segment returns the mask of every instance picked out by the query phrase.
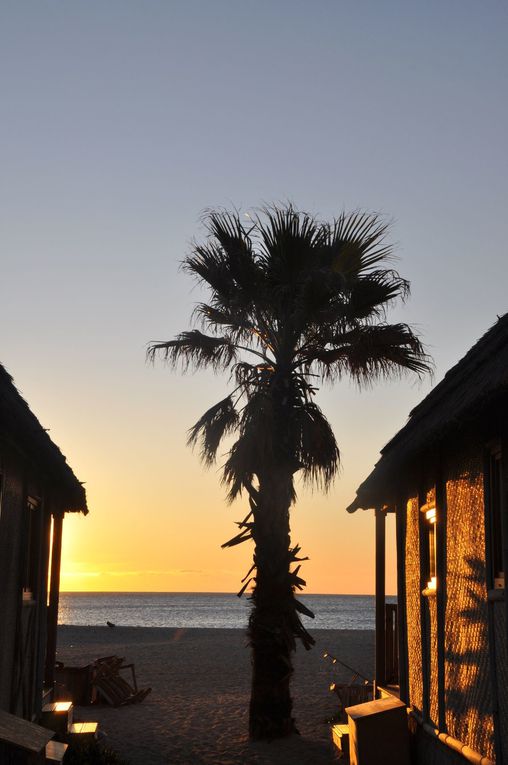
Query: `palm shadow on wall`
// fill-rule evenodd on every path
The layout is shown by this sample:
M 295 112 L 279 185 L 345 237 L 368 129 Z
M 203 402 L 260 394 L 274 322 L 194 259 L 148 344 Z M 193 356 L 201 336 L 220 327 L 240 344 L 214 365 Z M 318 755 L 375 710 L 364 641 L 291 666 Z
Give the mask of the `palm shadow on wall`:
M 468 556 L 464 558 L 468 570 L 460 575 L 465 585 L 459 587 L 459 602 L 455 604 L 456 616 L 450 629 L 445 629 L 445 705 L 447 712 L 447 725 L 449 734 L 465 743 L 478 743 L 472 748 L 481 747 L 482 754 L 493 755 L 492 699 L 490 689 L 490 682 L 488 620 L 488 607 L 485 570 L 485 561 L 478 556 Z M 448 570 L 448 578 L 453 577 L 453 572 Z M 447 613 L 447 622 L 450 617 Z

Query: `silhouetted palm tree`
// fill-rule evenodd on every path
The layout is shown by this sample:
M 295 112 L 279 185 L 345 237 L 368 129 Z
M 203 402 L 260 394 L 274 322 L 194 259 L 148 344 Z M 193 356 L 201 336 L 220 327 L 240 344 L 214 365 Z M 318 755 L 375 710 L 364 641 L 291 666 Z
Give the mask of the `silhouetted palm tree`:
M 360 213 L 343 214 L 330 225 L 288 206 L 265 208 L 259 215 L 242 217 L 236 212 L 210 212 L 205 219 L 208 236 L 184 261 L 184 268 L 209 288 L 210 302 L 199 304 L 194 314 L 207 334 L 197 329 L 181 333 L 172 341 L 151 343 L 147 354 L 153 359 L 159 351 L 171 364 L 197 368 L 209 366 L 216 371 L 231 370 L 235 385 L 233 392 L 206 412 L 190 431 L 189 444 L 200 444 L 202 461 L 211 466 L 224 436 L 236 435 L 222 468 L 230 502 L 246 490 L 251 510 L 239 526 L 239 534 L 223 546 L 232 546 L 252 538 L 255 545 L 253 563 L 239 595 L 253 582 L 252 603 L 248 632 L 252 649 L 253 672 L 249 730 L 252 739 L 284 736 L 295 730 L 289 684 L 296 637 L 309 649 L 314 641 L 301 622 L 300 613 L 313 615 L 293 594 L 306 584 L 300 577 L 300 546 L 290 546 L 289 510 L 295 499 L 294 474 L 327 490 L 339 467 L 339 451 L 330 424 L 314 401 L 318 378 L 334 381 L 348 374 L 361 384 L 406 370 L 422 374 L 429 370 L 429 361 L 419 340 L 408 325 L 385 323 L 386 308 L 397 298 L 405 298 L 410 287 L 395 270 L 386 267 L 392 248 L 385 240 L 387 226 L 377 216 Z

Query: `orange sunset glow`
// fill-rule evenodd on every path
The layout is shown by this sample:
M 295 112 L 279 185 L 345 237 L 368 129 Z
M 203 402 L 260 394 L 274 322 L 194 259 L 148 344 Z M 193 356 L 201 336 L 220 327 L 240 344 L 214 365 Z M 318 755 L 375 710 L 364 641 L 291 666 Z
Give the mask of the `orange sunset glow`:
M 243 508 L 241 500 L 230 507 L 224 504 L 223 492 L 213 471 L 205 472 L 194 455 L 190 452 L 186 461 L 191 476 L 192 496 L 176 491 L 167 504 L 152 494 L 153 504 L 140 513 L 131 493 L 114 497 L 115 507 L 122 507 L 121 513 L 108 511 L 108 499 L 101 500 L 100 484 L 89 496 L 90 516 L 67 515 L 64 522 L 61 585 L 62 591 L 82 591 L 237 592 L 241 585 L 240 581 L 251 565 L 252 547 L 249 543 L 223 551 L 220 545 L 231 536 L 234 529 L 233 522 L 241 517 Z M 301 543 L 304 551 L 310 558 L 301 570 L 311 593 L 373 593 L 374 518 L 372 513 L 360 512 L 352 516 L 345 514 L 346 495 L 339 506 L 339 491 L 323 498 L 317 493 L 304 492 L 293 512 L 292 538 Z M 394 523 L 389 515 L 387 541 L 388 545 L 387 592 L 396 592 Z

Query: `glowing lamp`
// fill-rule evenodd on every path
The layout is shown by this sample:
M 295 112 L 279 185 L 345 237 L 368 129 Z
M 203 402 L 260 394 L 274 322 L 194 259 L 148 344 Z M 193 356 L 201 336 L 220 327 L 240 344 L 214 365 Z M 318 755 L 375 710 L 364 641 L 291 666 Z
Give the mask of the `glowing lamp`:
M 435 523 L 436 521 L 436 508 L 434 507 L 429 509 L 428 509 L 425 514 L 426 519 L 431 523 Z

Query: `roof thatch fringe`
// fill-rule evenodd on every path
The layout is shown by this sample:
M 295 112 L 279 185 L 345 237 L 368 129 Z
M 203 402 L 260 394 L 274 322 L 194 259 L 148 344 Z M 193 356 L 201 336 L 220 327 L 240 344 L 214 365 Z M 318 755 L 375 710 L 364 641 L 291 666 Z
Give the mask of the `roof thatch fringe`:
M 381 458 L 370 475 L 358 488 L 356 498 L 346 510 L 353 512 L 360 508 L 381 507 L 399 477 L 402 466 L 414 461 L 415 457 L 436 446 L 453 433 L 480 421 L 488 406 L 508 391 L 508 314 L 504 314 L 494 325 L 445 376 L 441 382 L 410 412 L 408 423 L 391 439 L 381 451 Z
M 0 363 L 0 438 L 25 456 L 50 485 L 61 510 L 68 512 L 88 512 L 85 489 L 76 477 L 61 451 L 53 442 L 14 385 L 13 379 Z

